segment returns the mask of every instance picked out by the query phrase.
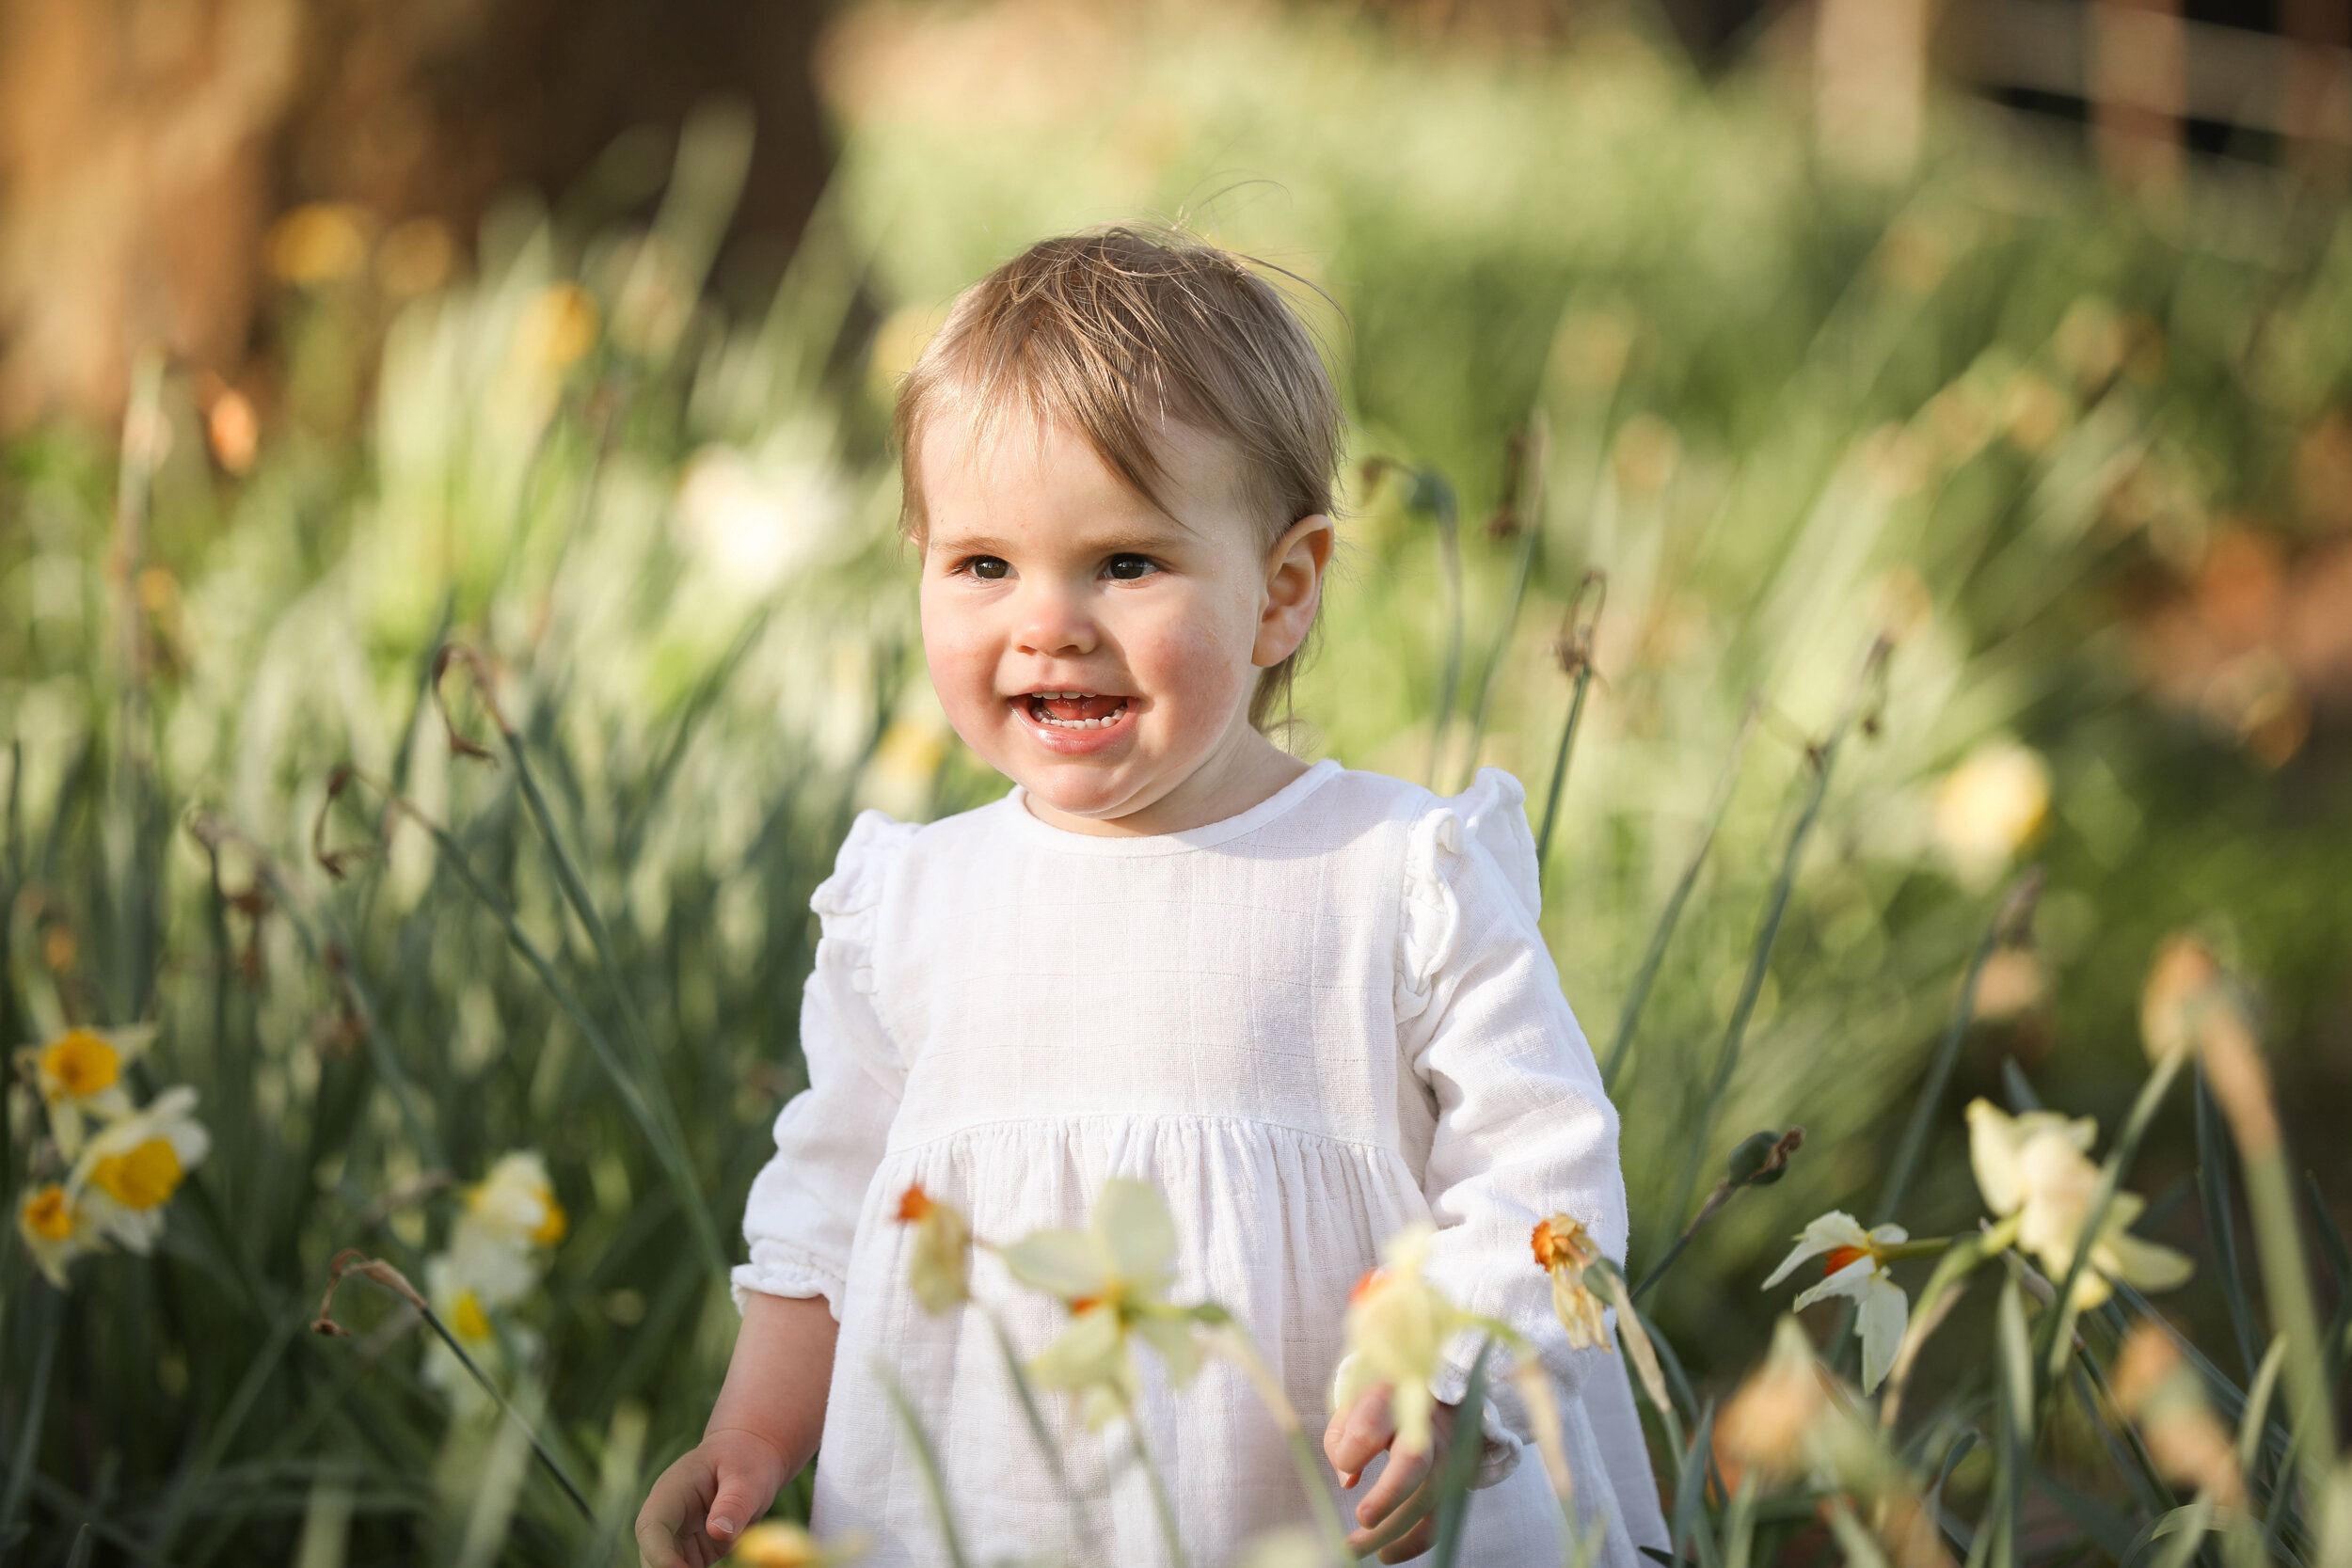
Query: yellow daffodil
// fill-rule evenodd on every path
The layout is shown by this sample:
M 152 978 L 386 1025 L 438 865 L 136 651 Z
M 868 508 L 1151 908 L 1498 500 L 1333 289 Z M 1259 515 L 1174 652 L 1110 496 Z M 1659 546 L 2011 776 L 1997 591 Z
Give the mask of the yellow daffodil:
M 1584 1283 L 1585 1271 L 1600 1258 L 1599 1248 L 1581 1223 L 1565 1213 L 1556 1213 L 1538 1223 L 1533 1232 L 1533 1245 L 1536 1262 L 1551 1277 L 1553 1307 L 1573 1348 L 1612 1348 L 1599 1301 Z
M 971 1237 L 968 1222 L 958 1209 L 930 1197 L 919 1184 L 910 1185 L 902 1195 L 895 1216 L 898 1222 L 915 1227 L 910 1269 L 910 1286 L 924 1310 L 935 1314 L 946 1312 L 969 1299 L 968 1275 Z
M 209 1151 L 209 1134 L 193 1117 L 197 1090 L 182 1085 L 162 1092 L 149 1106 L 113 1121 L 87 1141 L 65 1185 L 94 1229 L 136 1254 L 148 1253 L 164 1229 L 164 1210 L 186 1175 Z
M 803 1526 L 791 1522 L 771 1520 L 755 1524 L 742 1533 L 725 1561 L 750 1568 L 830 1568 L 850 1562 L 865 1553 L 863 1538 L 844 1537 L 829 1544 L 819 1544 Z
M 1776 1287 L 1801 1264 L 1816 1257 L 1823 1258 L 1824 1279 L 1796 1296 L 1791 1307 L 1799 1311 L 1821 1300 L 1843 1296 L 1860 1304 L 1857 1330 L 1862 1339 L 1863 1390 L 1874 1391 L 1888 1374 L 1903 1338 L 1908 1318 L 1908 1298 L 1887 1271 L 1888 1249 L 1909 1239 L 1901 1226 L 1884 1225 L 1866 1230 L 1847 1212 L 1834 1211 L 1812 1221 L 1798 1237 L 1798 1244 L 1763 1284 L 1766 1291 Z
M 2098 1187 L 2099 1170 L 2087 1156 L 2096 1137 L 2095 1121 L 2037 1111 L 2011 1117 L 1979 1098 L 1967 1106 L 1971 1164 L 1985 1201 L 1999 1219 L 2015 1219 L 2017 1245 L 2037 1256 L 2054 1279 L 2062 1279 L 2072 1264 Z M 2090 1241 L 2086 1267 L 2078 1277 L 2073 1304 L 2079 1310 L 2098 1306 L 2111 1294 L 2111 1280 L 2121 1279 L 2145 1290 L 2167 1290 L 2185 1282 L 2193 1269 L 2189 1258 L 2128 1233 L 2146 1204 L 2137 1195 L 2118 1191 L 2110 1202 L 2100 1233 Z
M 1382 1265 L 1365 1275 L 1353 1289 L 1345 1319 L 1346 1353 L 1335 1373 L 1332 1399 L 1334 1411 L 1348 1409 L 1370 1389 L 1385 1384 L 1391 1387 L 1391 1414 L 1396 1429 L 1394 1451 L 1407 1455 L 1426 1452 L 1432 1440 L 1433 1381 L 1439 1371 L 1444 1348 L 1456 1333 L 1479 1322 L 1458 1308 L 1422 1275 L 1422 1266 L 1435 1228 L 1424 1221 L 1405 1228 L 1384 1245 Z
M 2038 833 L 2047 816 L 2051 786 L 2046 765 L 2037 752 L 2011 741 L 1994 740 L 1979 746 L 1937 784 L 1932 804 L 1933 835 L 1963 880 L 1979 884 L 1995 875 Z
M 80 1154 L 87 1122 L 108 1122 L 128 1115 L 133 1108 L 121 1077 L 125 1064 L 145 1051 L 156 1033 L 154 1025 L 108 1030 L 76 1026 L 45 1044 L 18 1051 L 20 1069 L 38 1089 L 46 1109 L 52 1135 L 62 1157 L 71 1162 Z
M 463 1206 L 452 1228 L 449 1254 L 457 1272 L 486 1305 L 503 1307 L 520 1300 L 535 1287 L 541 1271 L 532 1250 L 552 1245 L 563 1238 L 568 1225 L 565 1212 L 554 1197 L 544 1162 L 536 1151 L 509 1152 L 495 1163 L 484 1180 L 464 1190 Z
M 1145 1181 L 1106 1180 L 1085 1231 L 1041 1230 L 1000 1250 L 1014 1277 L 1062 1301 L 1072 1315 L 1068 1329 L 1031 1362 L 1030 1374 L 1041 1386 L 1078 1393 L 1090 1428 L 1130 1408 L 1139 1390 L 1128 1343 L 1138 1336 L 1160 1354 L 1173 1386 L 1185 1385 L 1200 1364 L 1200 1320 L 1194 1312 L 1165 1301 L 1178 1246 L 1173 1221 L 1157 1189 Z
M 63 1185 L 53 1182 L 33 1188 L 19 1205 L 18 1228 L 31 1257 L 54 1287 L 67 1289 L 69 1267 L 76 1258 L 98 1249 L 99 1243 L 72 1194 Z

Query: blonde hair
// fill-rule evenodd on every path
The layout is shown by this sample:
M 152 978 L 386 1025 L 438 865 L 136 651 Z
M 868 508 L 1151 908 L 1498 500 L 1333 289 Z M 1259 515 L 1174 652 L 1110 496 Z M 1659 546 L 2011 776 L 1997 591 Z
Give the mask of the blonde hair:
M 1112 227 L 1039 242 L 965 291 L 899 388 L 892 430 L 902 459 L 902 529 L 919 540 L 927 525 L 917 454 L 928 419 L 945 394 L 967 403 L 982 435 L 1009 411 L 1077 431 L 1111 471 L 1163 511 L 1168 472 L 1155 433 L 1174 421 L 1228 443 L 1239 462 L 1245 503 L 1272 544 L 1301 517 L 1331 515 L 1343 437 L 1339 400 L 1311 336 L 1276 288 L 1236 255 L 1177 232 Z M 1250 703 L 1249 721 L 1263 730 L 1288 691 L 1303 645 L 1262 675 Z

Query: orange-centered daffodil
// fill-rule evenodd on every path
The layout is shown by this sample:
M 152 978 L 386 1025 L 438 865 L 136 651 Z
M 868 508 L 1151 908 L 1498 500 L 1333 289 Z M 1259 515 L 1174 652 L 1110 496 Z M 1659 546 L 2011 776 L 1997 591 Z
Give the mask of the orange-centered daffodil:
M 1889 1249 L 1909 1239 L 1900 1226 L 1884 1225 L 1867 1230 L 1845 1212 L 1833 1212 L 1813 1220 L 1798 1237 L 1798 1244 L 1763 1284 L 1766 1291 L 1776 1287 L 1802 1263 L 1818 1257 L 1823 1259 L 1824 1279 L 1798 1295 L 1792 1307 L 1799 1311 L 1821 1300 L 1843 1296 L 1860 1304 L 1857 1329 L 1862 1340 L 1863 1386 L 1866 1392 L 1876 1390 L 1892 1367 L 1908 1323 L 1907 1294 L 1894 1282 L 1887 1267 Z
M 1585 1271 L 1600 1258 L 1599 1248 L 1583 1226 L 1566 1213 L 1556 1213 L 1536 1224 L 1532 1235 L 1535 1261 L 1551 1278 L 1553 1307 L 1573 1348 L 1613 1348 L 1607 1333 L 1601 1303 L 1584 1282 Z

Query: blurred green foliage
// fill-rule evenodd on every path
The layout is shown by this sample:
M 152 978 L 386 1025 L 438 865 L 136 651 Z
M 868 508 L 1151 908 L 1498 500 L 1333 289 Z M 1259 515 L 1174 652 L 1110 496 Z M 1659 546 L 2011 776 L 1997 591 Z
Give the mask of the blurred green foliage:
M 1628 32 L 1515 59 L 1426 49 L 1323 13 L 1153 12 L 1123 30 L 1045 9 L 867 8 L 846 18 L 834 64 L 846 136 L 840 174 L 765 319 L 723 321 L 698 293 L 744 165 L 740 126 L 716 111 L 694 126 L 650 231 L 573 232 L 520 201 L 487 225 L 472 280 L 393 309 L 360 274 L 286 293 L 289 393 L 248 475 L 220 471 L 195 388 L 161 369 L 145 380 L 121 452 L 62 431 L 11 448 L 0 498 L 6 1043 L 48 1038 L 72 1022 L 162 1022 L 140 1090 L 190 1082 L 215 1135 L 155 1259 L 86 1259 L 65 1297 L 35 1282 L 13 1228 L 0 1241 L 0 1441 L 33 1560 L 61 1560 L 81 1519 L 123 1560 L 199 1563 L 290 1553 L 307 1531 L 359 1560 L 575 1561 L 618 1549 L 645 1478 L 699 1433 L 732 1333 L 716 1261 L 798 1069 L 792 1037 L 811 890 L 858 804 L 922 816 L 1002 787 L 955 749 L 922 682 L 884 426 L 890 385 L 954 291 L 1039 234 L 1150 213 L 1178 217 L 1295 275 L 1358 421 L 1347 548 L 1296 704 L 1298 746 L 1455 789 L 1478 762 L 1512 768 L 1541 809 L 1571 691 L 1554 648 L 1587 574 L 1591 680 L 1545 884 L 1555 956 L 1624 1108 L 1637 1277 L 1690 1215 L 1696 1181 L 1757 1127 L 1809 1130 L 1785 1180 L 1726 1211 L 1650 1306 L 1703 1386 L 1722 1386 L 1769 1337 L 1762 1268 L 1821 1209 L 1869 1210 L 1957 982 L 2017 861 L 2047 855 L 2039 957 L 2007 961 L 2011 1002 L 1972 1035 L 1904 1220 L 1921 1233 L 1974 1220 L 1955 1108 L 2017 1058 L 2053 1101 L 2115 1120 L 2140 1074 L 2133 1002 L 2158 933 L 2218 910 L 2241 963 L 2268 979 L 2286 1070 L 2340 1097 L 2319 1052 L 2341 1033 L 2347 770 L 2324 721 L 2276 772 L 2236 747 L 2257 721 L 2162 716 L 2142 703 L 2133 609 L 2193 580 L 2232 514 L 2297 539 L 2297 454 L 2352 394 L 2352 229 L 2340 211 L 2246 176 L 2201 176 L 2169 207 L 2128 203 L 2048 151 L 1948 105 L 1915 178 L 1870 185 L 1822 166 L 1800 103 L 1765 79 L 1705 88 Z M 305 1335 L 334 1253 L 357 1245 L 418 1274 L 465 1183 L 516 1148 L 542 1149 L 574 1224 L 524 1322 L 546 1340 L 516 1388 L 598 1505 L 598 1546 L 494 1426 L 451 1419 L 389 1302 L 344 1288 L 352 1340 Z M 1680 878 L 1697 868 L 1635 1027 L 1620 1015 Z M 2 1163 L 20 1193 L 40 1117 L 15 1090 Z M 2159 1120 L 2150 1157 L 2167 1177 L 2188 1167 L 2186 1126 Z M 1783 864 L 1792 881 L 1768 964 L 1750 963 Z M 2154 1227 L 2194 1250 L 2197 1205 L 2157 1200 Z M 1800 855 L 1788 853 L 1836 735 L 1843 736 Z M 439 688 L 434 654 L 453 640 L 482 656 Z

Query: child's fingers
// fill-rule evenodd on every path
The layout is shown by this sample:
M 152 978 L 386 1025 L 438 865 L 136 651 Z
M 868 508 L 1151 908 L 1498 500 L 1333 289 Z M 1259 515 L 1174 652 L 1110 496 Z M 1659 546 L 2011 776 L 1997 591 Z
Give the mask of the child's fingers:
M 1356 1515 L 1359 1524 L 1368 1528 L 1377 1527 L 1419 1486 L 1430 1470 L 1430 1460 L 1427 1454 L 1404 1455 L 1391 1449 L 1387 1465 L 1357 1505 Z
M 1344 1481 L 1363 1469 L 1375 1456 L 1386 1449 L 1395 1433 L 1390 1410 L 1389 1386 L 1381 1384 L 1366 1393 L 1346 1410 L 1335 1413 L 1327 1428 L 1324 1444 L 1327 1457 Z
M 705 1531 L 711 1541 L 724 1548 L 750 1524 L 764 1516 L 771 1498 L 756 1497 L 743 1481 L 723 1471 L 720 1488 L 707 1512 Z

